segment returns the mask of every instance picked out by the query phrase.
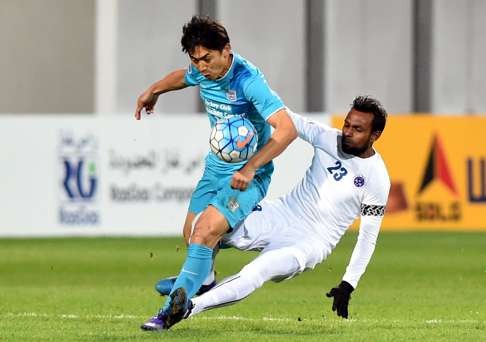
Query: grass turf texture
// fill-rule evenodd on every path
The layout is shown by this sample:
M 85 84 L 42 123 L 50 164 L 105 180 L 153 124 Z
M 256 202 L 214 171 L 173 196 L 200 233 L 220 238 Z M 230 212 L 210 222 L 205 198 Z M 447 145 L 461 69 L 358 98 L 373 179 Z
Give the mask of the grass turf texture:
M 331 301 L 323 296 L 325 292 L 339 283 L 355 242 L 356 234 L 347 234 L 331 256 L 314 270 L 279 284 L 268 283 L 242 302 L 235 305 L 206 312 L 192 319 L 184 321 L 164 333 L 151 333 L 139 331 L 139 325 L 156 312 L 163 300 L 154 293 L 153 286 L 160 277 L 176 274 L 185 256 L 185 247 L 180 239 L 142 238 L 5 239 L 0 241 L 0 341 L 131 340 L 135 341 L 164 340 L 190 341 L 199 340 L 293 340 L 320 341 L 324 340 L 369 341 L 477 341 L 486 339 L 486 233 L 441 233 L 381 233 L 374 257 L 358 288 L 352 295 L 349 321 L 338 318 L 331 310 Z M 218 278 L 234 273 L 257 254 L 224 249 L 219 255 L 217 262 Z

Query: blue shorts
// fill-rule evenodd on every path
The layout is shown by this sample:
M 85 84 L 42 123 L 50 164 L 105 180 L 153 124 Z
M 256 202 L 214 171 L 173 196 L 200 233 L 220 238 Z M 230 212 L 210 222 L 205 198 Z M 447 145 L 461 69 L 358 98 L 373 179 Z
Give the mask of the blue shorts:
M 196 214 L 201 212 L 211 205 L 218 209 L 224 216 L 227 220 L 230 227 L 234 227 L 248 216 L 259 202 L 265 197 L 271 180 L 271 174 L 260 174 L 255 176 L 253 180 L 245 191 L 236 190 L 231 188 L 231 181 L 232 175 L 226 176 L 217 175 L 206 169 L 203 175 L 192 194 L 188 210 Z

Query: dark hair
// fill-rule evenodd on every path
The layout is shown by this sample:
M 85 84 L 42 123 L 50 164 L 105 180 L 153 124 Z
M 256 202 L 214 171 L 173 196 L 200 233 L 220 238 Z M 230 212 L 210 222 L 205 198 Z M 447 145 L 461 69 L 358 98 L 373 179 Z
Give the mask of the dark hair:
M 190 21 L 183 26 L 183 34 L 181 39 L 182 49 L 183 53 L 192 53 L 197 45 L 208 49 L 221 51 L 230 41 L 226 30 L 223 26 L 207 16 L 193 16 Z
M 372 125 L 372 132 L 383 131 L 385 127 L 387 116 L 387 112 L 379 101 L 369 96 L 357 96 L 353 101 L 352 108 L 358 111 L 368 113 L 372 113 L 374 117 Z

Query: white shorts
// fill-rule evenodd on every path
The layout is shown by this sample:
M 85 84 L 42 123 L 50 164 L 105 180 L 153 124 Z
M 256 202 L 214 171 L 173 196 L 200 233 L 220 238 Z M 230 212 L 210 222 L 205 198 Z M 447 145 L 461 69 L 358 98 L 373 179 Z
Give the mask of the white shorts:
M 264 201 L 260 204 L 263 210 L 253 212 L 239 225 L 235 227 L 234 231 L 225 235 L 222 240 L 223 244 L 231 246 L 241 250 L 252 250 L 261 251 L 262 254 L 270 251 L 281 250 L 293 255 L 299 264 L 299 270 L 289 270 L 288 274 L 282 275 L 282 279 L 290 278 L 308 269 L 312 269 L 326 258 L 330 254 L 330 250 L 312 233 L 301 228 L 298 223 L 293 223 L 285 218 L 272 206 L 271 202 Z

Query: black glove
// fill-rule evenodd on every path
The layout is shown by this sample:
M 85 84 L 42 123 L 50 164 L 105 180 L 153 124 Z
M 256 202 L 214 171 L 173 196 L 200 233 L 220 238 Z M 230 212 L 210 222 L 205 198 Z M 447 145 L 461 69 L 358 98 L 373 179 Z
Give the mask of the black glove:
M 337 315 L 347 319 L 348 317 L 348 304 L 350 299 L 350 295 L 354 289 L 348 282 L 342 281 L 339 286 L 331 289 L 326 295 L 328 298 L 333 297 L 333 301 L 332 310 L 335 311 L 337 310 Z

